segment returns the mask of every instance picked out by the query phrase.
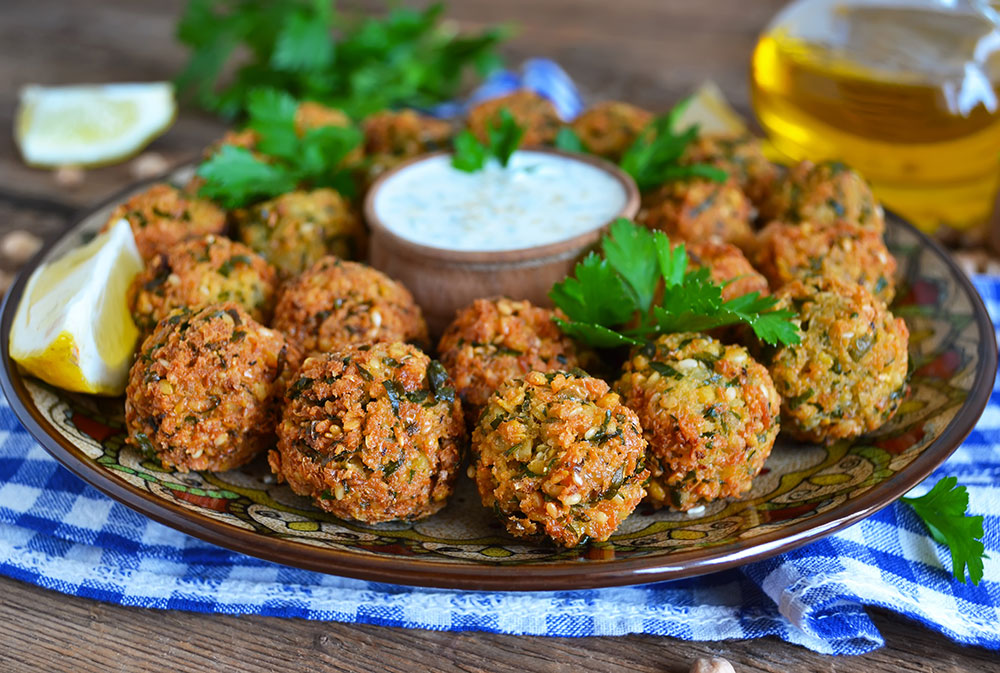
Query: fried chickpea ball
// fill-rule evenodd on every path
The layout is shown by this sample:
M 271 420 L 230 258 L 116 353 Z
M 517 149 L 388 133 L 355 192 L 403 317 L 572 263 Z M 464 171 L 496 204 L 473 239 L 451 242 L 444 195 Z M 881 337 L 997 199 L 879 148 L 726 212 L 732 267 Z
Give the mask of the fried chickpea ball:
M 378 175 L 408 159 L 429 151 L 448 147 L 453 133 L 452 123 L 420 114 L 413 110 L 406 109 L 398 111 L 385 110 L 367 117 L 362 123 L 365 140 L 364 149 L 370 164 L 364 177 L 369 184 Z
M 769 287 L 767 279 L 754 268 L 740 249 L 731 244 L 714 241 L 686 244 L 690 267 L 700 268 L 704 267 L 709 269 L 711 279 L 717 283 L 725 284 L 722 293 L 723 300 L 728 301 L 756 291 L 762 296 L 769 295 Z
M 341 127 L 348 127 L 352 123 L 350 117 L 342 111 L 313 101 L 304 101 L 298 104 L 295 115 L 295 122 L 296 130 L 300 135 L 309 130 L 330 126 Z
M 780 173 L 778 166 L 769 161 L 764 154 L 760 140 L 749 134 L 709 134 L 700 134 L 686 149 L 681 161 L 685 164 L 708 164 L 726 171 L 738 184 L 754 205 L 758 205 L 764 201 L 772 191 Z
M 366 233 L 359 217 L 355 214 L 346 200 L 335 190 L 323 188 L 309 191 L 295 191 L 283 194 L 254 206 L 234 213 L 239 238 L 275 266 L 284 279 L 295 276 L 323 257 L 331 254 L 346 259 L 363 258 L 366 245 Z
M 524 537 L 543 534 L 567 548 L 592 540 L 606 541 L 645 495 L 643 484 L 649 473 L 643 466 L 646 445 L 636 416 L 601 379 L 561 372 L 531 372 L 523 379 L 508 380 L 491 397 L 473 434 L 474 465 L 471 469 L 484 505 L 493 510 L 513 536 Z
M 771 359 L 770 373 L 782 398 L 783 425 L 793 436 L 806 441 L 831 443 L 839 439 L 855 437 L 880 427 L 894 415 L 908 390 L 908 330 L 904 320 L 893 316 L 886 306 L 860 285 L 822 276 L 809 282 L 793 281 L 775 293 L 782 301 L 779 307 L 797 310 L 802 342 L 780 348 Z
M 663 231 L 674 241 L 698 242 L 712 240 L 731 243 L 743 249 L 750 247 L 753 240 L 753 232 L 750 224 L 751 204 L 735 182 L 731 180 L 721 183 L 701 178 L 690 180 L 679 180 L 669 182 L 645 198 L 644 206 L 637 216 L 637 221 L 650 228 Z
M 448 144 L 453 132 L 452 125 L 448 122 L 424 115 L 410 109 L 396 111 L 386 110 L 369 116 L 362 123 L 365 141 L 365 154 L 371 156 L 390 156 L 400 158 L 409 158 L 431 150 L 444 148 Z
M 128 305 L 134 321 L 141 330 L 150 331 L 174 309 L 185 307 L 195 310 L 211 304 L 232 301 L 240 305 L 257 322 L 268 323 L 274 306 L 277 284 L 277 274 L 269 264 L 245 245 L 223 237 L 208 235 L 180 243 L 150 261 L 143 272 L 133 280 L 128 293 Z
M 428 338 L 427 328 L 420 309 L 407 289 L 381 272 L 368 266 L 327 256 L 299 276 L 286 283 L 281 290 L 275 311 L 273 327 L 283 332 L 304 354 L 321 353 L 378 341 L 396 341 L 426 343 Z
M 759 233 L 755 255 L 755 264 L 776 289 L 796 279 L 806 280 L 817 277 L 834 277 L 860 284 L 885 303 L 890 303 L 895 293 L 896 261 L 887 249 L 879 232 L 845 221 L 839 221 L 826 225 L 808 221 L 797 225 L 773 222 Z
M 193 197 L 166 183 L 157 183 L 145 191 L 132 197 L 115 208 L 103 228 L 102 232 L 123 218 L 129 222 L 140 254 L 146 262 L 157 255 L 165 252 L 173 245 L 189 238 L 209 234 L 222 234 L 226 225 L 226 214 L 212 202 Z
M 823 162 L 815 164 L 809 161 L 803 161 L 788 170 L 784 177 L 779 179 L 768 197 L 759 206 L 761 220 L 765 222 L 776 220 L 794 223 L 810 221 L 822 224 L 831 224 L 839 220 L 846 220 L 881 234 L 884 230 L 884 213 L 868 185 L 860 175 L 840 162 Z
M 655 342 L 633 350 L 615 387 L 627 406 L 636 412 L 649 445 L 647 463 L 651 473 L 647 488 L 649 501 L 656 507 L 666 506 L 682 511 L 722 498 L 738 496 L 748 491 L 771 451 L 779 430 L 780 399 L 766 368 L 754 360 L 743 346 L 724 344 L 706 335 L 695 333 L 679 333 L 660 336 Z
M 257 324 L 237 303 L 214 304 L 200 310 L 178 309 L 160 322 L 153 333 L 145 339 L 129 374 L 125 406 L 128 443 L 159 459 L 165 467 L 184 472 L 195 470 L 225 471 L 243 465 L 272 442 L 288 373 L 285 363 L 288 346 L 282 334 Z
M 581 140 L 588 151 L 613 161 L 618 161 L 624 153 L 635 141 L 646 127 L 653 119 L 653 113 L 628 103 L 615 101 L 606 101 L 591 106 L 571 123 L 571 128 Z
M 492 393 L 505 381 L 515 377 L 522 377 L 531 371 L 550 372 L 579 367 L 584 356 L 573 340 L 564 335 L 552 319 L 557 312 L 532 305 L 529 301 L 517 301 L 506 298 L 478 299 L 459 312 L 445 331 L 438 345 L 438 352 L 442 363 L 454 380 L 468 419 L 474 421 Z
M 467 128 L 483 142 L 487 141 L 487 130 L 497 123 L 502 109 L 507 109 L 524 132 L 521 145 L 528 147 L 552 143 L 563 124 L 553 104 L 547 99 L 529 90 L 521 90 L 509 95 L 484 101 L 469 111 L 466 121 Z
M 237 131 L 235 130 L 229 130 L 218 140 L 214 142 L 205 149 L 202 155 L 203 159 L 210 159 L 222 146 L 227 145 L 249 150 L 255 150 L 259 139 L 258 133 L 250 128 Z
M 440 511 L 450 494 L 459 466 L 465 429 L 460 403 L 443 367 L 412 346 L 398 342 L 374 344 L 307 358 L 288 390 L 279 429 L 277 449 L 269 453 L 272 471 L 298 494 L 311 497 L 317 506 L 339 517 L 372 523 L 401 519 L 416 520 Z

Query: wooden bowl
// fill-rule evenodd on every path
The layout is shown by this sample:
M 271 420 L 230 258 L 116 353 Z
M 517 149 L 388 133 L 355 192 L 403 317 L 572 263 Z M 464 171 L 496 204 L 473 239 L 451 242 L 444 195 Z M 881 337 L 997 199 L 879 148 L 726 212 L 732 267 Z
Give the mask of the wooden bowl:
M 596 244 L 612 220 L 594 229 L 565 240 L 529 248 L 497 251 L 462 251 L 438 248 L 415 243 L 390 231 L 376 215 L 374 204 L 379 188 L 393 175 L 411 165 L 447 152 L 435 152 L 410 159 L 379 176 L 372 185 L 364 201 L 363 212 L 371 230 L 369 260 L 371 265 L 404 284 L 422 308 L 432 334 L 438 336 L 453 318 L 456 311 L 478 298 L 502 295 L 517 299 L 526 299 L 538 305 L 551 305 L 547 295 L 552 285 L 569 274 L 580 257 Z M 573 154 L 550 148 L 530 148 L 534 152 L 544 152 L 564 156 L 598 167 L 618 180 L 625 190 L 625 205 L 616 217 L 633 218 L 641 205 L 639 191 L 633 179 L 611 163 L 593 156 Z

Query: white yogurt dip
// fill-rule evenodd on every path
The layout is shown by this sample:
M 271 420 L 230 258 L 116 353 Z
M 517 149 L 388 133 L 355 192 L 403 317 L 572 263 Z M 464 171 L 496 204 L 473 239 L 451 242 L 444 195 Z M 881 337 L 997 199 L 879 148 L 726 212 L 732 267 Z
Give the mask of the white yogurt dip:
M 514 152 L 506 169 L 493 159 L 482 171 L 467 173 L 451 167 L 451 155 L 438 155 L 410 165 L 385 180 L 373 197 L 374 214 L 389 231 L 416 244 L 455 251 L 501 251 L 528 248 L 564 241 L 607 224 L 622 211 L 627 201 L 627 193 L 621 182 L 608 172 L 586 162 L 550 153 L 526 150 Z

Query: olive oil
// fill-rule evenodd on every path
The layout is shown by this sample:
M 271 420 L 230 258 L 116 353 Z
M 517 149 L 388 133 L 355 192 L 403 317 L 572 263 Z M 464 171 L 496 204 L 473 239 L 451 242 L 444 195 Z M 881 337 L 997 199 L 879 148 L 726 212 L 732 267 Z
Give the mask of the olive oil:
M 792 160 L 838 159 L 855 168 L 871 182 L 876 194 L 887 206 L 925 230 L 946 235 L 955 230 L 980 238 L 991 215 L 1000 173 L 1000 60 L 993 51 L 1000 49 L 1000 31 L 986 13 L 970 10 L 951 13 L 918 7 L 839 4 L 807 1 L 794 4 L 779 16 L 757 43 L 752 62 L 752 96 L 757 117 L 778 151 Z

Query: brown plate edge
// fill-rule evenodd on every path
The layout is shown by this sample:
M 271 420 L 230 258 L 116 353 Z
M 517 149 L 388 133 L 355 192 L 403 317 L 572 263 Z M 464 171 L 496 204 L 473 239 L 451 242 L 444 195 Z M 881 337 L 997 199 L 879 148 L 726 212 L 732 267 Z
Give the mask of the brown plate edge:
M 980 335 L 979 348 L 980 365 L 967 399 L 939 438 L 899 473 L 845 505 L 781 529 L 729 545 L 700 550 L 622 560 L 553 563 L 544 566 L 435 563 L 416 558 L 386 558 L 328 549 L 260 534 L 226 524 L 132 486 L 96 464 L 60 434 L 34 407 L 20 374 L 9 355 L 9 334 L 16 308 L 28 278 L 41 261 L 47 249 L 79 226 L 86 214 L 37 254 L 19 273 L 0 306 L 1 388 L 17 418 L 41 445 L 66 468 L 103 493 L 155 521 L 227 549 L 290 566 L 374 582 L 466 590 L 533 591 L 586 589 L 672 580 L 725 570 L 796 548 L 840 530 L 879 511 L 919 484 L 964 441 L 981 415 L 991 394 L 997 366 L 996 336 L 980 294 L 946 251 L 925 234 L 896 216 L 896 224 L 916 234 L 921 243 L 941 258 L 969 297 Z M 135 190 L 141 184 L 134 184 L 87 212 L 91 213 Z

